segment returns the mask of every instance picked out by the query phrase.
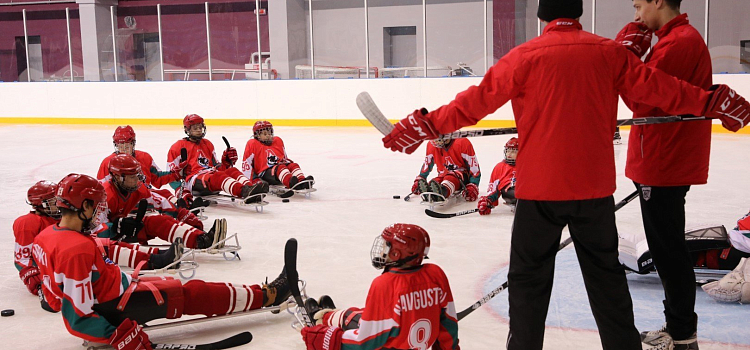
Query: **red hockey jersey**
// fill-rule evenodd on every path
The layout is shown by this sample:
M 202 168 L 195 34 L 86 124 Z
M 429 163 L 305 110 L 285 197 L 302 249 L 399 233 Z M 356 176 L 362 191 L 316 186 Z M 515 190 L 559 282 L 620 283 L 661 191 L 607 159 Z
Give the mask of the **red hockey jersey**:
M 266 145 L 253 138 L 247 142 L 244 152 L 242 166 L 242 172 L 247 178 L 252 179 L 270 167 L 284 162 L 288 160 L 283 141 L 280 137 L 275 137 L 270 145 Z
M 157 189 L 168 183 L 179 180 L 179 175 L 169 171 L 162 171 L 154 161 L 150 154 L 146 152 L 135 150 L 135 157 L 140 165 L 145 178 L 145 185 L 152 186 Z M 97 179 L 105 181 L 109 179 L 109 172 L 108 168 L 110 160 L 118 153 L 112 153 L 102 161 L 97 175 Z
M 359 328 L 343 332 L 341 350 L 388 349 L 430 349 L 433 345 L 437 345 L 436 349 L 458 349 L 458 323 L 451 290 L 446 276 L 439 266 L 432 264 L 426 264 L 414 269 L 402 269 L 392 268 L 385 272 L 374 280 L 369 290 L 364 311 L 359 322 Z
M 516 180 L 516 171 L 515 166 L 508 164 L 504 159 L 494 167 L 492 172 L 487 192 L 489 197 L 492 202 L 493 206 L 497 206 L 499 197 L 501 196 L 500 191 L 509 187 L 515 186 Z
M 430 142 L 427 143 L 426 156 L 420 172 L 419 176 L 426 179 L 429 175 L 435 165 L 437 165 L 438 176 L 444 175 L 448 170 L 460 172 L 468 172 L 469 176 L 469 182 L 479 185 L 481 175 L 479 166 L 473 146 L 469 140 L 465 138 L 461 138 L 453 140 L 448 148 L 442 148 L 436 147 Z
M 709 99 L 709 93 L 645 65 L 623 46 L 611 40 L 583 31 L 580 23 L 572 19 L 557 19 L 547 24 L 542 35 L 516 47 L 498 61 L 485 75 L 480 84 L 458 94 L 452 102 L 431 112 L 426 116 L 440 133 L 452 132 L 464 126 L 473 125 L 511 100 L 521 146 L 517 158 L 517 176 L 523 180 L 516 185 L 516 197 L 520 199 L 545 201 L 580 200 L 608 197 L 614 193 L 616 186 L 614 150 L 612 140 L 616 125 L 618 94 L 637 102 L 661 108 L 667 113 L 701 115 Z
M 108 211 L 107 216 L 110 222 L 117 218 L 125 217 L 132 212 L 137 210 L 137 206 L 141 199 L 146 199 L 149 205 L 149 209 L 154 209 L 165 214 L 169 214 L 174 217 L 177 212 L 177 208 L 166 198 L 150 190 L 141 184 L 136 191 L 125 196 L 121 193 L 111 181 L 103 183 L 107 197 L 107 206 Z
M 14 264 L 18 271 L 33 264 L 32 255 L 32 245 L 36 236 L 45 228 L 58 222 L 59 221 L 48 216 L 36 214 L 35 212 L 30 212 L 16 219 L 13 224 L 13 231 L 15 239 L 14 260 Z
M 222 166 L 216 155 L 214 146 L 210 141 L 204 138 L 197 143 L 193 142 L 186 139 L 182 139 L 173 144 L 169 150 L 167 160 L 171 169 L 182 161 L 181 156 L 181 149 L 186 148 L 188 156 L 188 164 L 185 170 L 185 178 L 189 180 L 194 176 L 200 173 L 212 172 L 216 169 L 220 169 Z
M 94 240 L 91 236 L 61 227 L 56 224 L 45 229 L 34 239 L 33 255 L 42 275 L 44 296 L 52 309 L 60 311 L 69 332 L 78 337 L 91 341 L 107 343 L 109 338 L 116 328 L 93 310 L 94 305 L 112 300 L 122 295 L 131 282 L 130 277 L 122 272 L 119 267 L 103 257 Z

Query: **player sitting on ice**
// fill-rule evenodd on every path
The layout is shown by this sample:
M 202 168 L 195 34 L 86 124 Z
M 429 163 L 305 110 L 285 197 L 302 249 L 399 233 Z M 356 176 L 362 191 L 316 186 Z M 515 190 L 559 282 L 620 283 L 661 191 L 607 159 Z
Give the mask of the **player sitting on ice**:
M 250 285 L 210 282 L 192 280 L 184 284 L 170 277 L 132 277 L 122 272 L 118 266 L 104 259 L 93 239 L 89 234 L 98 211 L 105 208 L 106 193 L 102 185 L 92 177 L 85 175 L 71 174 L 60 180 L 56 203 L 62 214 L 61 222 L 47 228 L 36 237 L 32 250 L 44 282 L 43 291 L 53 309 L 61 312 L 67 329 L 72 335 L 94 342 L 108 343 L 118 350 L 152 349 L 148 336 L 139 325 L 160 318 L 174 319 L 186 315 L 202 315 L 209 316 L 230 314 L 281 304 L 290 296 L 288 284 L 283 269 L 280 276 L 268 285 Z
M 279 137 L 274 136 L 273 125 L 267 121 L 257 121 L 253 127 L 253 138 L 247 141 L 243 157 L 243 170 L 245 175 L 250 178 L 259 178 L 271 185 L 282 185 L 290 189 L 300 190 L 311 188 L 313 177 L 309 176 L 305 177 L 299 165 L 288 158 L 285 149 L 283 140 Z M 311 180 L 308 182 L 302 182 L 306 180 Z
M 31 250 L 34 238 L 44 229 L 60 221 L 60 212 L 56 205 L 57 184 L 49 181 L 39 181 L 29 188 L 27 192 L 27 203 L 32 206 L 33 211 L 18 218 L 14 221 L 13 228 L 15 243 L 14 265 L 19 271 L 19 276 L 31 294 L 39 295 L 41 286 L 41 278 L 38 267 L 34 261 Z M 146 248 L 135 246 L 122 242 L 111 241 L 108 239 L 96 238 L 98 246 L 102 247 L 109 258 L 119 265 L 135 268 L 140 261 L 146 261 L 146 269 L 161 269 L 176 260 L 183 254 L 179 245 L 161 252 L 155 248 Z M 47 303 L 42 298 L 42 306 L 49 311 Z
M 157 237 L 169 242 L 174 242 L 176 238 L 181 238 L 187 248 L 203 249 L 211 247 L 224 240 L 226 236 L 226 219 L 216 219 L 213 226 L 209 232 L 202 231 L 203 223 L 185 208 L 177 208 L 165 198 L 147 188 L 141 182 L 143 177 L 140 166 L 136 159 L 129 155 L 119 154 L 111 159 L 109 166 L 111 179 L 103 184 L 107 194 L 106 201 L 108 208 L 107 218 L 111 225 L 108 231 L 98 233 L 100 237 L 112 237 L 123 238 L 127 240 L 136 240 L 142 244 L 146 244 L 151 239 Z M 147 201 L 150 208 L 161 213 L 144 217 L 141 223 L 128 215 L 137 211 L 138 204 L 143 198 Z
M 130 125 L 117 127 L 113 135 L 114 152 L 105 158 L 100 165 L 97 175 L 97 179 L 104 180 L 109 174 L 109 163 L 112 158 L 119 154 L 127 154 L 133 156 L 140 164 L 142 169 L 148 169 L 143 174 L 144 176 L 143 181 L 146 186 L 166 198 L 170 198 L 174 195 L 167 189 L 161 189 L 164 185 L 173 182 L 178 181 L 182 178 L 180 171 L 187 166 L 187 162 L 180 163 L 169 171 L 162 171 L 154 161 L 152 157 L 149 153 L 135 149 L 136 139 L 136 135 L 133 129 Z
M 497 164 L 493 169 L 488 188 L 488 195 L 479 198 L 477 207 L 480 215 L 487 215 L 491 213 L 491 209 L 497 205 L 501 196 L 506 205 L 510 206 L 512 211 L 515 211 L 515 207 L 517 200 L 515 196 L 516 172 L 515 165 L 519 147 L 518 139 L 513 137 L 506 142 L 504 151 L 505 159 Z
M 416 225 L 399 223 L 386 227 L 374 241 L 371 253 L 372 265 L 377 269 L 385 269 L 383 273 L 374 279 L 370 288 L 364 309 L 356 308 L 336 310 L 330 297 L 321 297 L 320 303 L 310 298 L 305 303 L 305 309 L 317 325 L 303 328 L 301 334 L 308 350 L 371 349 L 459 349 L 457 317 L 448 280 L 442 269 L 435 264 L 422 264 L 422 260 L 427 257 L 430 245 L 429 235 L 424 229 Z
M 186 181 L 184 185 L 186 190 L 204 195 L 223 190 L 232 196 L 242 199 L 246 199 L 257 194 L 268 193 L 268 184 L 261 181 L 253 183 L 234 166 L 238 158 L 236 149 L 232 147 L 226 149 L 222 155 L 220 163 L 217 159 L 214 146 L 209 140 L 205 139 L 206 127 L 203 118 L 195 114 L 189 114 L 183 120 L 184 130 L 187 136 L 171 146 L 168 155 L 168 162 L 171 167 L 177 167 L 183 160 L 181 156 L 181 149 L 185 148 L 187 152 L 187 160 L 188 164 L 184 171 Z M 260 198 L 254 199 L 259 202 Z
M 430 192 L 442 195 L 442 197 L 431 195 L 423 195 L 423 200 L 429 202 L 442 201 L 456 194 L 463 192 L 464 199 L 469 202 L 477 200 L 478 190 L 481 175 L 479 165 L 471 142 L 466 137 L 453 140 L 438 139 L 430 141 L 427 146 L 425 159 L 420 172 L 413 184 L 411 191 L 415 194 Z M 426 179 L 436 164 L 438 175 L 428 183 Z

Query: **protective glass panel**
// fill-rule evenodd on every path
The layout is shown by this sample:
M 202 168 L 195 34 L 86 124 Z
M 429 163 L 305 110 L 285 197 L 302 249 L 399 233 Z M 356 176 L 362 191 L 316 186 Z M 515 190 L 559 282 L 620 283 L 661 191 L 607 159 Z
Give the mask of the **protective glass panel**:
M 33 11 L 27 10 L 28 56 L 29 70 L 28 68 L 29 81 L 60 81 L 69 69 L 68 43 L 65 14 L 64 10 Z
M 84 81 L 83 61 L 82 44 L 79 9 L 69 9 L 70 27 L 70 44 L 72 48 L 72 69 L 70 66 L 67 72 L 63 74 L 65 80 L 71 80 L 72 75 L 72 81 Z
M 397 2 L 386 0 L 368 0 L 368 7 L 369 29 L 368 27 L 370 66 L 378 68 L 378 77 L 383 78 L 406 77 L 424 77 L 424 62 L 425 64 L 422 0 L 408 0 Z M 428 75 L 438 76 L 447 75 L 448 71 L 436 73 L 432 70 L 428 70 Z
M 210 4 L 209 11 L 211 54 L 212 67 L 214 80 L 228 80 L 259 79 L 258 63 L 271 57 L 268 42 L 268 29 L 267 3 L 261 2 L 261 21 L 265 22 L 265 31 L 261 28 L 261 46 L 262 54 L 258 52 L 258 36 L 256 16 L 256 5 L 255 0 L 245 2 L 229 3 L 218 3 Z M 267 62 L 264 66 L 264 79 L 269 79 Z
M 126 7 L 120 6 L 117 11 L 116 30 L 116 45 L 119 81 L 136 81 L 161 80 L 158 33 L 157 11 L 155 6 Z
M 476 0 L 460 2 L 452 2 L 428 0 L 426 4 L 427 17 L 426 21 L 427 35 L 427 77 L 454 76 L 472 76 L 483 75 L 485 70 L 484 12 L 485 0 Z
M 201 4 L 171 5 L 161 5 L 162 43 L 165 80 L 209 80 L 208 71 L 208 56 L 205 5 Z
M 491 21 L 491 33 L 487 38 L 491 43 L 491 64 L 495 63 L 513 48 L 530 40 L 538 36 L 538 31 L 540 27 L 537 16 L 538 0 L 497 0 L 491 2 L 489 6 Z
M 2 81 L 28 81 L 28 69 L 27 69 L 23 22 L 22 14 L 18 12 L 16 13 L 0 13 L 0 77 Z
M 709 11 L 709 30 L 708 45 L 712 60 L 713 73 L 743 73 L 750 72 L 750 24 L 747 20 L 747 16 L 750 11 L 750 1 L 734 1 L 730 2 L 720 1 L 711 1 Z
M 315 79 L 329 79 L 366 78 L 368 73 L 366 65 L 365 45 L 366 41 L 364 0 L 351 0 L 346 2 L 313 2 L 313 22 Z M 313 68 L 308 64 L 295 65 L 295 77 L 299 79 L 310 79 L 313 75 Z M 372 61 L 369 73 L 371 78 L 378 77 L 378 67 L 373 66 Z M 371 40 L 377 40 L 374 32 L 372 32 Z

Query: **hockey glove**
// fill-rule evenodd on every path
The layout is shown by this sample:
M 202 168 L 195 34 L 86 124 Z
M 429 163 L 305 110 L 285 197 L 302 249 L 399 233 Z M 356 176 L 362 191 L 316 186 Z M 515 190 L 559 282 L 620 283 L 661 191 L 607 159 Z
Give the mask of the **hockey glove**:
M 183 171 L 188 165 L 188 161 L 186 160 L 176 164 L 172 169 L 172 173 L 177 174 L 177 178 L 179 179 L 184 178 L 185 175 Z
M 478 194 L 478 189 L 477 185 L 473 183 L 466 184 L 466 188 L 464 192 L 464 199 L 469 202 L 472 202 L 477 200 Z
M 653 31 L 648 28 L 645 24 L 637 22 L 630 22 L 617 34 L 615 41 L 634 53 L 639 59 L 643 56 L 651 46 L 651 43 Z
M 706 111 L 704 115 L 709 118 L 716 118 L 720 119 L 723 126 L 730 131 L 736 132 L 747 125 L 750 120 L 750 104 L 740 95 L 726 85 L 722 84 L 720 85 L 714 85 L 710 88 L 711 92 L 711 97 L 706 107 Z
M 179 208 L 177 216 L 177 220 L 181 222 L 196 228 L 202 231 L 204 227 L 202 221 L 194 214 L 190 211 L 184 208 Z
M 135 322 L 129 319 L 125 319 L 119 326 L 109 339 L 109 343 L 115 350 L 152 350 L 151 343 L 147 334 L 142 331 L 142 327 Z
M 343 331 L 340 327 L 332 327 L 321 325 L 311 327 L 305 327 L 301 330 L 301 334 L 308 350 L 339 350 L 341 347 L 341 342 Z
M 222 156 L 222 162 L 225 166 L 227 168 L 232 167 L 237 162 L 238 158 L 237 150 L 233 147 L 228 147 L 224 152 Z
M 19 272 L 19 276 L 22 280 L 30 293 L 36 295 L 41 287 L 41 278 L 39 270 L 36 266 L 29 266 L 24 268 Z
M 395 151 L 411 154 L 415 151 L 424 140 L 431 139 L 436 139 L 439 135 L 429 119 L 426 118 L 428 112 L 424 107 L 420 110 L 416 110 L 411 114 L 394 125 L 394 129 L 382 139 L 385 147 Z
M 478 208 L 477 206 L 480 215 L 489 215 L 491 212 L 492 206 L 492 202 L 489 198 L 488 196 L 483 196 L 479 198 L 478 203 Z
M 112 224 L 111 230 L 114 235 L 115 239 L 120 239 L 124 237 L 136 237 L 138 233 L 143 227 L 143 223 L 136 220 L 135 218 L 126 217 L 124 218 L 115 218 Z
M 416 194 L 420 194 L 421 192 L 419 188 L 420 181 L 424 181 L 424 179 L 420 177 L 417 177 L 414 181 L 413 185 L 411 189 L 411 193 Z

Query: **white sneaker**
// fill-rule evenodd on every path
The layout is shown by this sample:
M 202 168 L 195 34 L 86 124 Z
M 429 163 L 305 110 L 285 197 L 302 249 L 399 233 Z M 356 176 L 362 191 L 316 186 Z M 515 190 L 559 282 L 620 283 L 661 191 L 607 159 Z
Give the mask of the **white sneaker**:
M 667 326 L 665 322 L 660 329 L 656 330 L 642 332 L 640 333 L 641 341 L 646 344 L 651 345 L 656 345 L 665 342 L 665 337 L 669 337 L 670 341 L 672 337 L 670 337 L 666 327 Z

